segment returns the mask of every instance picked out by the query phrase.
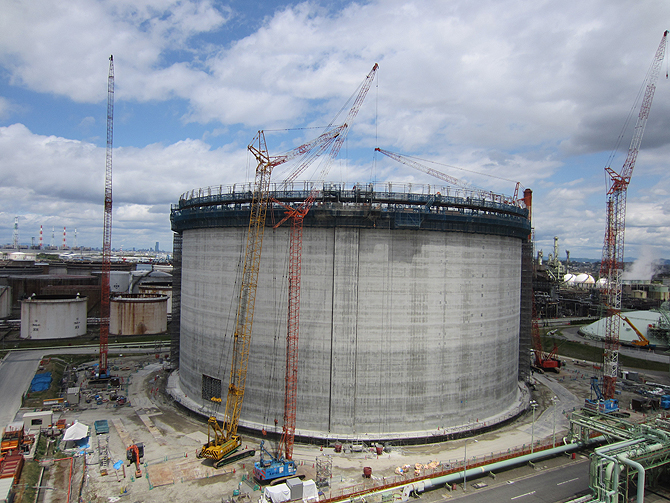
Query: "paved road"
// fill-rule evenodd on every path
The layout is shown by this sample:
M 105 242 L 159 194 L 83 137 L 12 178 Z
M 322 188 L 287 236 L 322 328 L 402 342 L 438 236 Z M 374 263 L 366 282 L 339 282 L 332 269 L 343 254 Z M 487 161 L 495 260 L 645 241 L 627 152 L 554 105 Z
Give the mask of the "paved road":
M 486 483 L 486 479 L 468 482 L 468 490 L 469 494 L 458 497 L 459 502 L 476 503 L 504 502 L 525 503 L 551 503 L 563 501 L 589 493 L 589 461 L 581 461 L 553 470 L 540 472 L 536 475 L 494 487 L 477 490 L 471 487 L 471 483 L 482 482 Z
M 13 421 L 17 412 L 21 405 L 22 394 L 27 390 L 38 368 L 42 355 L 41 351 L 19 351 L 9 353 L 0 363 L 0 428 L 4 428 L 9 423 Z

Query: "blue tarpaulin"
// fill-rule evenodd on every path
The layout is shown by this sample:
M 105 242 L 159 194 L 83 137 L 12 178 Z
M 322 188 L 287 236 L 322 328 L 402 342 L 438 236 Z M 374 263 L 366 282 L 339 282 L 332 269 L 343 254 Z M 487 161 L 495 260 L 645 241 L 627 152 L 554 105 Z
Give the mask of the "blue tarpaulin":
M 48 389 L 51 383 L 52 379 L 51 372 L 43 372 L 45 373 L 36 374 L 31 383 L 30 392 L 36 392 L 43 391 Z

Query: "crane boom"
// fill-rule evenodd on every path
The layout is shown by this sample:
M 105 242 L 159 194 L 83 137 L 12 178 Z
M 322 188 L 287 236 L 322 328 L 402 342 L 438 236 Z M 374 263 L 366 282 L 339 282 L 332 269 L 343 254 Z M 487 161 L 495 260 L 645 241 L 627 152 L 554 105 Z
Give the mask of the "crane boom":
M 600 273 L 601 278 L 606 278 L 606 290 L 604 302 L 606 311 L 605 326 L 605 339 L 603 353 L 603 394 L 606 399 L 614 399 L 618 370 L 619 340 L 619 323 L 615 316 L 621 311 L 622 278 L 624 259 L 624 242 L 627 189 L 632 176 L 655 91 L 661 65 L 665 55 L 668 31 L 665 31 L 646 77 L 647 84 L 630 146 L 621 173 L 617 173 L 609 165 L 604 169 L 609 177 L 606 209 L 607 225 L 604 242 Z
M 651 347 L 650 341 L 646 337 L 631 321 L 631 320 L 620 312 L 619 311 L 618 316 L 631 327 L 635 334 L 637 335 L 638 339 L 631 342 L 632 345 L 640 347 Z
M 110 55 L 109 60 L 107 113 L 107 132 L 106 155 L 104 210 L 103 235 L 101 283 L 100 345 L 99 377 L 107 377 L 108 338 L 110 315 L 110 286 L 111 252 L 112 212 L 112 156 L 113 134 L 114 86 L 114 72 L 113 55 Z
M 391 152 L 377 147 L 375 150 L 401 163 L 406 165 L 442 180 L 452 185 L 465 188 L 472 188 L 470 185 L 463 181 L 422 164 L 406 156 Z
M 360 87 L 359 92 L 353 104 L 346 117 L 343 125 L 339 127 L 343 130 L 344 134 L 337 137 L 333 147 L 329 156 L 330 160 L 336 158 L 348 134 L 350 127 L 358 112 L 362 103 L 366 96 L 374 79 L 379 66 L 376 62 L 373 67 L 364 80 Z M 284 184 L 287 185 L 294 181 L 304 170 L 307 166 L 299 166 L 285 179 Z M 322 178 L 324 175 L 324 171 L 330 168 L 325 167 L 321 174 Z
M 244 257 L 242 279 L 240 287 L 233 340 L 232 358 L 229 383 L 225 407 L 223 427 L 220 426 L 215 416 L 211 416 L 208 421 L 208 441 L 198 453 L 198 457 L 204 457 L 212 459 L 216 468 L 242 457 L 253 455 L 255 451 L 247 451 L 235 456 L 230 455 L 242 444 L 237 432 L 245 389 L 259 271 L 268 202 L 271 173 L 275 167 L 302 155 L 309 157 L 314 149 L 322 149 L 324 144 L 331 144 L 340 133 L 341 128 L 334 128 L 311 141 L 296 148 L 281 156 L 271 157 L 268 153 L 264 132 L 260 130 L 247 148 L 255 157 L 257 162 Z M 221 403 L 221 397 L 211 397 L 212 402 Z
M 287 353 L 285 387 L 285 407 L 283 433 L 279 451 L 280 457 L 283 450 L 286 460 L 292 460 L 296 421 L 297 387 L 298 357 L 299 322 L 302 247 L 303 224 L 304 218 L 315 201 L 316 193 L 313 189 L 306 200 L 296 208 L 290 210 L 287 216 L 291 217 L 289 273 L 289 295 L 287 325 Z M 361 85 L 360 90 L 345 120 L 342 131 L 335 137 L 328 155 L 328 159 L 321 172 L 321 178 L 325 177 L 333 161 L 337 157 L 373 81 L 379 67 L 376 62 Z M 294 180 L 297 175 L 295 172 L 291 176 Z M 285 220 L 285 216 L 275 228 Z
M 287 335 L 283 429 L 276 458 L 266 451 L 261 442 L 261 460 L 254 465 L 254 478 L 263 482 L 295 474 L 296 466 L 292 458 L 296 424 L 298 360 L 299 323 L 300 301 L 303 222 L 316 198 L 316 190 L 312 190 L 305 201 L 293 208 L 278 202 L 286 208 L 286 214 L 273 228 L 277 228 L 290 219 L 291 223 L 289 238 L 289 255 Z M 339 130 L 331 142 L 325 148 L 318 151 L 319 156 L 329 148 L 327 160 L 321 171 L 321 178 L 325 177 L 333 161 L 337 156 L 350 130 L 352 124 L 369 90 L 378 68 L 376 62 L 363 82 L 343 125 L 335 129 Z M 286 179 L 283 184 L 287 185 L 306 169 L 303 162 Z M 270 459 L 263 458 L 263 451 L 269 455 Z

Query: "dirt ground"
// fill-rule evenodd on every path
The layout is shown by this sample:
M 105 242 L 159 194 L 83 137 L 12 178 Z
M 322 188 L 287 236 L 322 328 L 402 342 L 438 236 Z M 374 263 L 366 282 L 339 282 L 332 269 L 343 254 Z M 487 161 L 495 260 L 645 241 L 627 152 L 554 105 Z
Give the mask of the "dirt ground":
M 89 444 L 67 451 L 73 458 L 73 470 L 63 462 L 58 463 L 63 468 L 47 470 L 41 486 L 55 489 L 42 491 L 42 502 L 67 501 L 67 492 L 71 492 L 71 500 L 81 490 L 81 501 L 95 503 L 122 501 L 136 502 L 197 501 L 258 501 L 261 491 L 250 475 L 257 456 L 215 470 L 207 460 L 197 459 L 195 455 L 207 438 L 207 426 L 204 419 L 177 407 L 164 392 L 168 372 L 153 355 L 118 358 L 110 361 L 121 381 L 115 393 L 127 396 L 129 402 L 121 407 L 109 399 L 110 392 L 100 392 L 101 405 L 94 398 L 87 404 L 84 393 L 79 406 L 61 412 L 68 424 L 78 420 L 90 427 Z M 538 375 L 532 398 L 540 404 L 534 414 L 527 413 L 512 424 L 469 440 L 467 444 L 468 463 L 530 445 L 531 440 L 549 442 L 556 438 L 560 441 L 567 431 L 569 413 L 588 397 L 592 366 L 586 363 L 569 361 L 561 374 Z M 376 480 L 390 481 L 397 476 L 396 469 L 410 465 L 410 475 L 414 474 L 416 464 L 426 465 L 433 461 L 454 465 L 463 462 L 465 439 L 435 444 L 395 447 L 379 456 L 371 451 L 335 453 L 333 449 L 299 444 L 294 447 L 294 458 L 307 478 L 315 478 L 317 461 L 332 461 L 332 478 L 324 493 L 326 497 L 362 488 Z M 506 474 L 505 478 L 526 476 L 536 469 L 550 469 L 563 463 L 584 461 L 583 456 L 572 462 L 567 456 L 540 463 L 536 468 L 524 467 Z M 140 466 L 141 476 L 135 477 L 135 468 L 126 462 L 126 446 L 140 442 L 144 444 L 144 456 Z M 96 435 L 94 427 L 95 420 L 108 420 L 109 434 Z M 625 391 L 620 398 L 622 408 L 626 408 L 636 393 Z M 243 437 L 243 445 L 258 450 L 259 438 Z M 101 451 L 109 454 L 109 464 L 105 475 L 100 468 Z M 666 375 L 641 376 L 657 382 L 670 383 Z M 79 371 L 81 389 L 87 389 L 86 370 Z M 458 492 L 440 490 L 440 498 L 454 498 Z M 372 468 L 372 479 L 363 478 L 363 467 Z M 630 420 L 643 420 L 645 415 L 632 413 Z M 555 407 L 550 399 L 555 396 L 559 397 Z

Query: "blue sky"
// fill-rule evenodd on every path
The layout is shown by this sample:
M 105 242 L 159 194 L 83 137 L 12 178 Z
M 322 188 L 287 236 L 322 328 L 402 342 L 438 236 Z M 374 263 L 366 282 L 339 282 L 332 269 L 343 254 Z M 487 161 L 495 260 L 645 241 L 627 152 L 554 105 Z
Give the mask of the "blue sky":
M 20 242 L 29 244 L 43 226 L 47 245 L 54 227 L 58 245 L 65 225 L 69 243 L 87 246 L 100 246 L 102 237 L 108 57 L 114 55 L 115 72 L 113 248 L 151 247 L 159 240 L 163 249 L 171 249 L 170 207 L 188 189 L 250 181 L 254 169 L 246 148 L 257 130 L 326 126 L 377 62 L 381 68 L 328 180 L 339 182 L 441 183 L 428 176 L 374 154 L 375 146 L 460 168 L 430 165 L 496 193 L 512 194 L 515 180 L 534 191 L 534 225 L 537 250 L 552 253 L 554 235 L 560 238 L 560 256 L 600 258 L 605 224 L 605 166 L 633 104 L 665 29 L 670 28 L 670 4 L 664 1 L 515 1 L 481 0 L 324 2 L 176 0 L 73 0 L 66 2 L 4 0 L 0 31 L 0 243 L 11 243 L 15 216 L 19 217 Z M 670 150 L 670 89 L 665 61 L 628 196 L 626 257 L 670 258 L 670 178 L 667 161 Z M 270 154 L 278 154 L 318 133 L 305 130 L 267 134 Z M 629 130 L 612 165 L 619 171 L 631 138 Z

